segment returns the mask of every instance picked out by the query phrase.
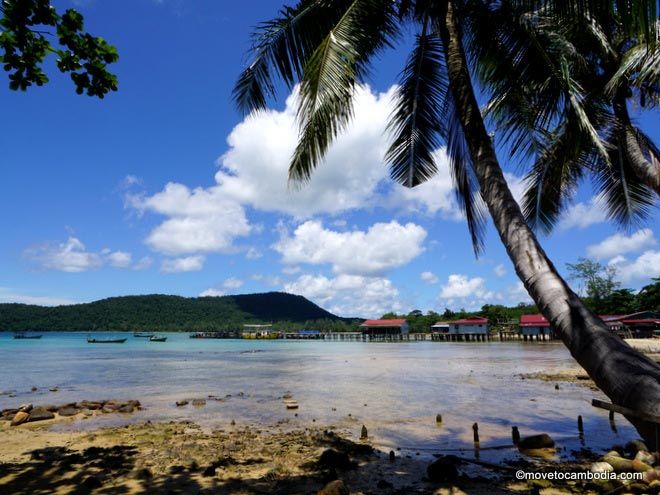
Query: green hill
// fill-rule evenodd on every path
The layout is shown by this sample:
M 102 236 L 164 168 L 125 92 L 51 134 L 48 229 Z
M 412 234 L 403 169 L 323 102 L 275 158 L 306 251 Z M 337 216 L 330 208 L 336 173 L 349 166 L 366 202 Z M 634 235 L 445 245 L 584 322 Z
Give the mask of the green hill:
M 88 303 L 54 307 L 19 304 L 0 304 L 0 330 L 11 331 L 33 329 L 43 331 L 51 330 L 72 331 L 79 330 L 140 331 L 144 330 L 159 331 L 184 331 L 236 329 L 245 323 L 274 323 L 276 328 L 299 328 L 303 325 L 313 325 L 318 329 L 339 330 L 350 325 L 347 320 L 334 315 L 301 296 L 278 292 L 270 293 L 191 298 L 166 295 L 150 295 L 115 297 Z

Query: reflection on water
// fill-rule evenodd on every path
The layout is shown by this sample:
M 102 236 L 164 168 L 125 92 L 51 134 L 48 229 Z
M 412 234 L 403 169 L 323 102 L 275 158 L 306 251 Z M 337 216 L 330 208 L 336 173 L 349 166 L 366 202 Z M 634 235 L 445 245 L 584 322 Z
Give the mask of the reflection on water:
M 203 340 L 189 339 L 187 334 L 168 334 L 167 342 L 155 343 L 129 336 L 125 344 L 86 344 L 87 333 L 45 333 L 41 340 L 13 340 L 11 334 L 0 332 L 0 391 L 15 391 L 15 398 L 0 394 L 0 408 L 15 406 L 18 402 L 61 403 L 86 399 L 139 399 L 146 409 L 131 419 L 190 419 L 209 427 L 225 425 L 233 418 L 239 423 L 258 422 L 269 424 L 288 419 L 293 427 L 315 419 L 321 424 L 334 424 L 358 433 L 364 423 L 378 445 L 407 448 L 421 452 L 472 447 L 472 424 L 478 421 L 482 448 L 510 443 L 511 426 L 517 425 L 522 435 L 540 432 L 549 432 L 568 453 L 583 446 L 578 436 L 576 417 L 583 415 L 585 446 L 600 450 L 634 436 L 634 431 L 622 417 L 617 417 L 617 433 L 611 430 L 606 412 L 591 408 L 590 400 L 602 394 L 571 384 L 561 384 L 557 391 L 552 383 L 521 379 L 517 374 L 576 365 L 562 344 L 416 342 L 389 344 L 350 342 Z M 176 408 L 174 401 L 211 395 L 222 400 L 208 400 L 204 408 Z M 125 416 L 110 415 L 105 418 L 73 423 L 76 428 L 129 421 Z M 289 391 L 301 405 L 298 411 L 287 411 L 280 398 Z M 483 450 L 481 458 L 495 457 L 496 450 Z M 442 426 L 435 425 L 435 414 L 443 414 Z M 46 391 L 57 385 L 59 392 Z M 32 385 L 40 389 L 30 393 Z

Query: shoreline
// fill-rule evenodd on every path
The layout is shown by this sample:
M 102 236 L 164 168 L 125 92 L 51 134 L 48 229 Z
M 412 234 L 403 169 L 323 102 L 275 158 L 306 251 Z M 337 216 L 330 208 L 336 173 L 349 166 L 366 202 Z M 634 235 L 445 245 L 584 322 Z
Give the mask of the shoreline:
M 439 480 L 430 480 L 429 459 L 404 451 L 387 452 L 373 447 L 370 439 L 359 441 L 351 440 L 344 430 L 333 425 L 314 425 L 288 430 L 280 425 L 238 424 L 208 432 L 192 421 L 147 422 L 83 432 L 56 432 L 49 429 L 49 425 L 35 423 L 11 429 L 0 427 L 4 441 L 0 457 L 0 488 L 6 493 L 42 493 L 50 487 L 57 494 L 78 493 L 81 488 L 93 493 L 217 493 L 221 494 L 294 493 L 320 493 L 331 481 L 339 479 L 352 494 L 450 494 L 467 492 L 476 495 L 515 493 L 527 493 L 536 484 L 515 480 L 514 472 L 521 468 L 530 471 L 586 471 L 596 454 L 580 452 L 575 459 L 557 461 L 520 455 L 518 462 L 503 463 L 498 467 L 479 462 L 478 456 L 444 456 L 455 464 L 454 472 Z M 552 485 L 558 490 L 550 493 L 584 493 L 581 483 L 567 482 Z

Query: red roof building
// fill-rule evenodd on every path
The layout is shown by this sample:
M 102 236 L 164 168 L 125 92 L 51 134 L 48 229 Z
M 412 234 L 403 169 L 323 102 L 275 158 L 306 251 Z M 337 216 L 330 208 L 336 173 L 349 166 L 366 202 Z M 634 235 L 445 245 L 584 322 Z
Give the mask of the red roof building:
M 455 334 L 460 335 L 488 335 L 488 329 L 489 319 L 477 316 L 470 316 L 466 318 L 448 322 L 445 323 L 448 325 L 448 333 L 451 335 Z
M 551 325 L 544 316 L 540 314 L 536 314 L 534 315 L 522 315 L 520 318 L 520 327 L 542 327 L 547 328 Z
M 553 333 L 554 333 L 548 320 L 542 314 L 535 314 L 531 315 L 522 315 L 519 322 L 520 332 L 525 338 L 535 336 L 539 339 L 545 340 L 546 335 L 553 339 Z
M 409 325 L 406 319 L 381 319 L 377 320 L 367 320 L 360 325 L 360 327 L 364 334 L 371 335 L 380 334 L 378 335 L 407 334 L 409 331 Z

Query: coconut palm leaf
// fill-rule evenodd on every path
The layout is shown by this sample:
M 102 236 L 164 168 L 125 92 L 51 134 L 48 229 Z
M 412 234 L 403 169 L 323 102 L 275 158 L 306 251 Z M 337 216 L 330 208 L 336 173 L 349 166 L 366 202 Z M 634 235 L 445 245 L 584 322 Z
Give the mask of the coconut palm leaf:
M 645 43 L 639 43 L 628 50 L 623 57 L 617 70 L 605 86 L 605 92 L 610 96 L 614 96 L 619 88 L 622 84 L 629 85 L 639 88 L 645 88 L 649 90 L 654 90 L 655 94 L 651 99 L 652 104 L 656 102 L 660 93 L 660 43 L 650 47 Z
M 413 187 L 427 180 L 437 172 L 433 154 L 440 145 L 438 122 L 442 121 L 441 110 L 447 87 L 446 74 L 442 60 L 442 46 L 439 37 L 433 33 L 429 34 L 425 22 L 422 33 L 416 37 L 416 43 L 403 70 L 395 98 L 395 104 L 388 126 L 394 137 L 393 141 L 385 156 L 390 168 L 390 175 L 392 179 L 407 187 Z
M 345 127 L 352 115 L 352 102 L 355 85 L 366 73 L 370 59 L 382 48 L 389 45 L 398 32 L 396 13 L 390 0 L 354 0 L 346 9 L 341 17 L 317 47 L 306 62 L 300 87 L 298 117 L 301 128 L 300 138 L 293 155 L 289 170 L 290 179 L 299 182 L 308 180 L 315 167 L 320 163 L 333 140 Z
M 276 96 L 273 70 L 280 79 L 290 88 L 302 75 L 304 65 L 317 46 L 340 17 L 350 1 L 346 0 L 302 0 L 294 7 L 284 7 L 276 18 L 260 24 L 253 34 L 252 39 L 253 43 L 249 55 L 252 60 L 249 66 L 241 73 L 233 91 L 233 99 L 239 109 L 245 113 L 266 108 L 268 99 Z

